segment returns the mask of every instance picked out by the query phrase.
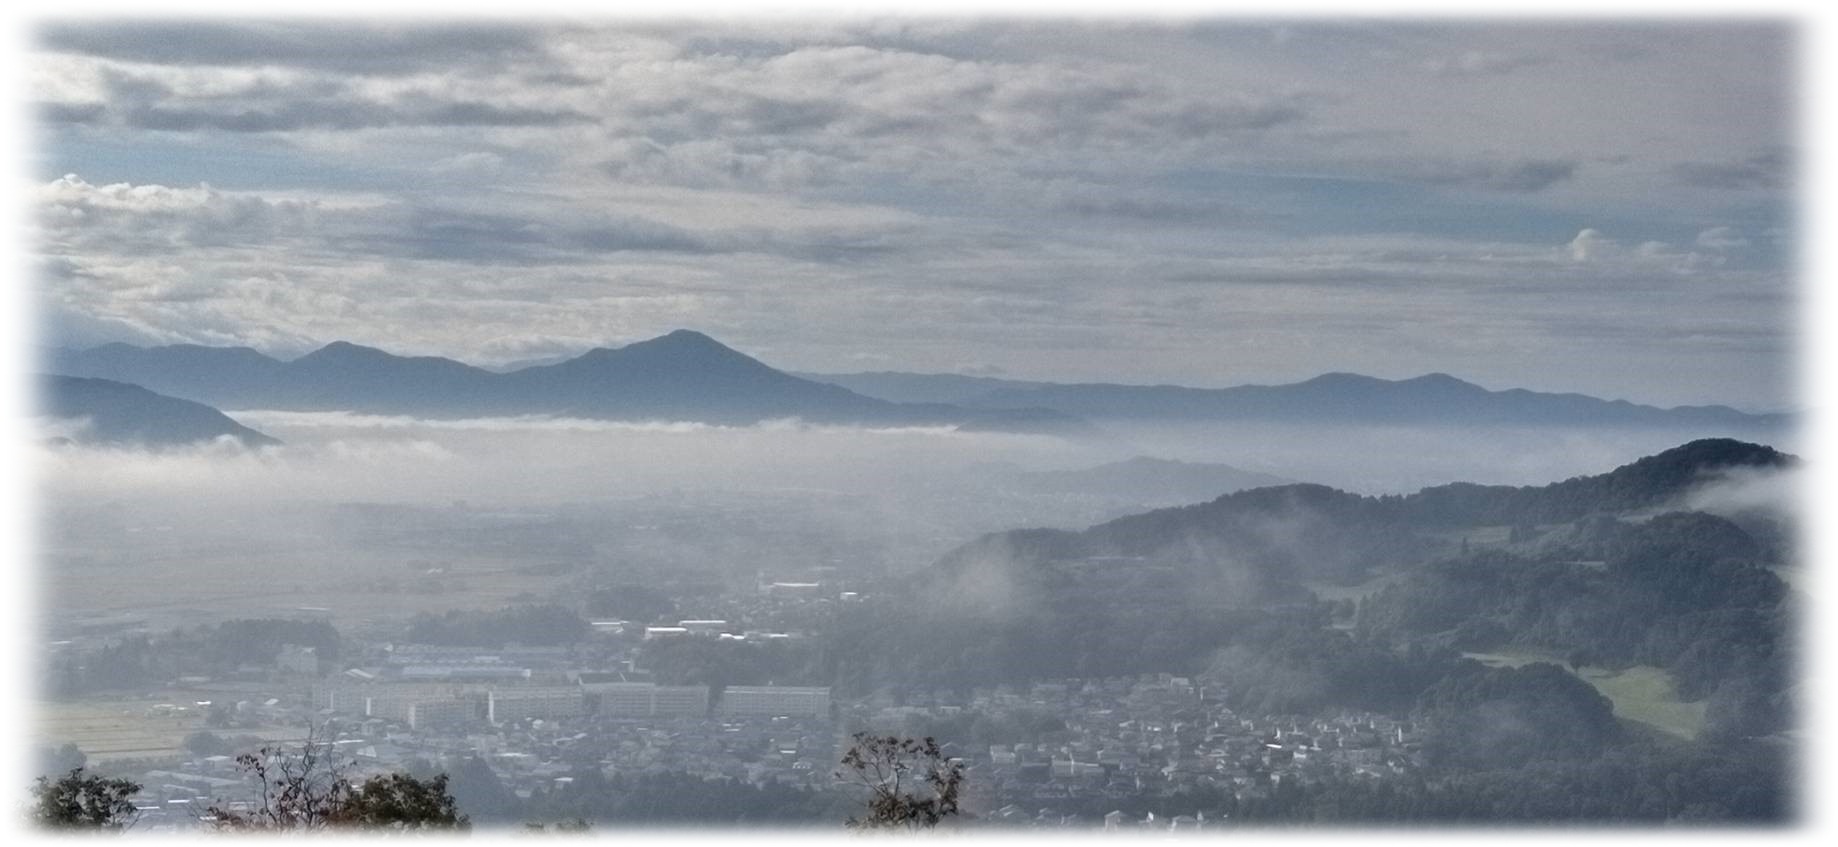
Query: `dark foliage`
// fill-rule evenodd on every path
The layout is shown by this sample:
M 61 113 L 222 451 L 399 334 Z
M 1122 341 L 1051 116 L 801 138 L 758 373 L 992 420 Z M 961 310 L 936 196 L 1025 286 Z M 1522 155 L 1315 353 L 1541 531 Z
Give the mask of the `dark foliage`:
M 1622 736 L 1610 702 L 1590 685 L 1553 664 L 1535 663 L 1518 668 L 1486 668 L 1469 661 L 1463 671 L 1449 676 L 1427 689 L 1419 699 L 1418 717 L 1430 727 L 1423 749 L 1433 765 L 1468 769 L 1509 768 L 1540 760 L 1574 760 L 1592 757 Z
M 78 766 L 56 780 L 40 777 L 33 788 L 34 800 L 31 812 L 32 821 L 41 826 L 54 829 L 85 830 L 121 830 L 131 825 L 138 813 L 131 797 L 141 790 L 141 785 L 128 780 L 108 778 L 88 772 Z
M 332 820 L 334 826 L 352 827 L 368 830 L 447 830 L 468 828 L 468 817 L 458 813 L 455 798 L 447 792 L 447 776 L 442 773 L 424 781 L 400 772 L 368 779 L 347 797 Z
M 400 773 L 374 777 L 355 787 L 346 776 L 351 763 L 338 758 L 330 745 L 310 735 L 297 750 L 268 747 L 236 757 L 238 768 L 255 783 L 255 795 L 246 805 L 219 801 L 208 807 L 205 820 L 219 830 L 242 832 L 306 832 L 338 829 L 385 830 L 452 830 L 469 828 L 468 818 L 458 813 L 455 799 L 447 792 L 447 778 L 443 774 L 424 780 Z
M 959 794 L 964 778 L 963 763 L 946 757 L 933 737 L 918 739 L 855 733 L 853 746 L 843 756 L 837 779 L 868 789 L 864 816 L 848 818 L 847 825 L 854 829 L 929 829 L 959 812 Z

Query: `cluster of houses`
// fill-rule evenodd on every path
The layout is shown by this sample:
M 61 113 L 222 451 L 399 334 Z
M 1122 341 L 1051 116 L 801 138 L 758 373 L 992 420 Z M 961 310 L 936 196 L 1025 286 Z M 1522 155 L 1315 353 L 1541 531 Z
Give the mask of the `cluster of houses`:
M 900 706 L 882 705 L 864 712 L 872 727 L 891 732 L 973 710 L 987 714 L 1025 710 L 1054 718 L 1064 729 L 1042 734 L 1040 741 L 968 747 L 947 743 L 945 753 L 966 763 L 965 804 L 992 823 L 1036 827 L 1198 829 L 1209 825 L 1203 814 L 1125 820 L 1120 811 L 1100 817 L 1090 811 L 1127 798 L 1229 794 L 1241 801 L 1268 796 L 1273 787 L 1286 780 L 1307 782 L 1330 776 L 1390 777 L 1422 765 L 1418 733 L 1413 724 L 1380 714 L 1353 712 L 1312 716 L 1242 715 L 1226 706 L 1223 682 L 1162 675 L 1043 683 L 1021 688 L 978 689 L 966 700 L 944 691 L 918 695 Z

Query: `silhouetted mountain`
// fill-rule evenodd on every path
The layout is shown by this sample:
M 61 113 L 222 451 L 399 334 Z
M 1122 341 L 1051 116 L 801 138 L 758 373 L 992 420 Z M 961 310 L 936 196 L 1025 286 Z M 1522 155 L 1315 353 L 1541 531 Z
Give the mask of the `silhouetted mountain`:
M 374 348 L 336 341 L 284 365 L 266 389 L 263 405 L 272 408 L 315 410 L 337 409 L 361 412 L 446 416 L 502 412 L 502 376 L 449 359 L 437 357 L 402 357 Z
M 864 397 L 839 387 L 800 379 L 774 369 L 695 331 L 681 330 L 619 348 L 599 348 L 559 364 L 524 369 L 503 376 L 515 405 L 554 413 L 599 418 L 667 418 L 729 423 L 749 423 L 771 418 L 798 417 L 810 420 L 865 422 L 898 420 L 901 416 L 896 405 Z
M 114 343 L 84 350 L 50 349 L 39 366 L 44 371 L 72 376 L 101 378 L 134 384 L 162 394 L 223 407 L 248 407 L 248 401 L 260 396 L 275 379 L 285 363 L 246 347 L 213 347 L 185 344 L 146 348 L 120 343 Z
M 788 375 L 693 331 L 683 330 L 618 348 L 599 348 L 565 361 L 499 373 L 439 357 L 407 357 L 341 341 L 285 363 L 244 348 L 212 348 L 187 345 L 151 348 L 114 344 L 83 351 L 55 351 L 46 357 L 49 369 L 65 375 L 130 381 L 144 380 L 185 399 L 230 408 L 345 411 L 441 418 L 477 416 L 557 415 L 634 420 L 671 419 L 742 425 L 775 418 L 797 418 L 812 422 L 885 425 L 955 425 L 966 429 L 1080 436 L 1095 433 L 1086 423 L 1066 413 L 1023 406 L 969 410 L 945 404 L 897 404 L 858 395 L 844 388 Z
M 1083 469 L 1019 473 L 1014 479 L 1017 484 L 1033 492 L 1099 495 L 1146 504 L 1195 502 L 1246 489 L 1292 484 L 1295 480 L 1249 471 L 1223 464 L 1193 463 L 1139 456 L 1126 460 Z
M 40 377 L 40 413 L 54 418 L 86 421 L 66 436 L 79 443 L 116 444 L 150 446 L 173 446 L 231 436 L 250 446 L 279 444 L 277 440 L 241 425 L 210 406 L 158 394 L 141 387 L 116 381 L 50 375 Z
M 1665 409 L 1573 393 L 1548 393 L 1517 389 L 1491 391 L 1440 372 L 1403 380 L 1388 380 L 1348 373 L 1329 373 L 1295 384 L 1204 389 L 1165 385 L 1065 384 L 957 376 L 877 372 L 813 377 L 885 399 L 935 398 L 974 408 L 1041 407 L 1092 420 L 1275 421 L 1334 423 L 1492 424 L 1593 426 L 1632 425 L 1780 426 L 1788 421 L 1786 414 L 1747 414 L 1725 406 L 1687 406 Z

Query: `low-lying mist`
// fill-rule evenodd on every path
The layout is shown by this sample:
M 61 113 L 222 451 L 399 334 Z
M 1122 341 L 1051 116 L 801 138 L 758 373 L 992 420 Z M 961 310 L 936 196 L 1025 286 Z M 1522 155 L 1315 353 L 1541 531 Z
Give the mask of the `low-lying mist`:
M 456 498 L 505 506 L 539 504 L 699 489 L 821 488 L 848 491 L 876 491 L 912 479 L 933 477 L 997 455 L 1033 462 L 1070 460 L 1076 449 L 1045 436 L 958 433 L 946 428 L 869 429 L 772 422 L 750 427 L 727 427 L 693 423 L 628 423 L 556 418 L 507 418 L 437 421 L 348 413 L 234 412 L 236 419 L 284 441 L 283 446 L 250 450 L 225 442 L 158 451 L 85 448 L 46 451 L 45 493 L 52 497 L 132 497 L 137 493 L 176 495 L 245 504 L 253 499 L 447 502 Z
M 428 609 L 465 602 L 484 606 L 533 591 L 567 592 L 601 579 L 703 579 L 736 587 L 761 579 L 910 573 L 986 533 L 1025 527 L 1077 529 L 1172 502 L 1109 489 L 1102 474 L 1080 477 L 1080 487 L 1042 488 L 1016 482 L 1028 471 L 1090 468 L 1138 455 L 1221 464 L 1368 494 L 1406 492 L 1450 481 L 1535 485 L 1604 471 L 1710 433 L 1634 430 L 1584 431 L 1254 426 L 1118 431 L 1108 441 L 1074 441 L 1041 435 L 957 431 L 947 427 L 866 428 L 779 421 L 750 426 L 616 422 L 540 417 L 435 421 L 344 413 L 241 411 L 231 416 L 282 441 L 282 445 L 249 449 L 230 439 L 165 450 L 47 443 L 33 450 L 40 512 L 40 566 L 53 588 L 46 609 L 116 613 L 153 604 L 143 591 L 119 591 L 124 577 L 157 592 L 174 609 L 209 609 L 214 599 L 320 592 L 316 603 L 381 615 L 411 604 L 402 593 L 359 598 L 382 575 L 441 570 L 461 588 L 421 577 L 390 590 L 435 592 L 410 598 Z M 1783 482 L 1732 478 L 1707 482 L 1698 496 L 1708 508 L 1739 509 L 1777 501 Z

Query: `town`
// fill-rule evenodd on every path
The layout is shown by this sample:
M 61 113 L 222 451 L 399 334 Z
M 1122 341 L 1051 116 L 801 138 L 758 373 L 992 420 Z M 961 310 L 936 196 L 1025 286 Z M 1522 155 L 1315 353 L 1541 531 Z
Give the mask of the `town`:
M 1089 829 L 1191 829 L 1220 824 L 1199 808 L 1172 815 L 1124 812 L 1150 801 L 1224 791 L 1240 801 L 1262 798 L 1280 784 L 1352 776 L 1383 780 L 1421 766 L 1417 733 L 1411 723 L 1385 715 L 1348 711 L 1317 715 L 1250 715 L 1226 708 L 1226 681 L 1165 673 L 933 691 L 878 691 L 860 698 L 838 697 L 827 685 L 667 685 L 641 663 L 645 648 L 676 640 L 706 649 L 738 649 L 748 643 L 813 639 L 812 630 L 761 631 L 746 621 L 820 621 L 831 605 L 860 601 L 858 592 L 832 592 L 821 582 L 764 583 L 752 602 L 728 605 L 748 618 L 683 618 L 673 626 L 600 619 L 581 644 L 490 649 L 393 642 L 364 643 L 356 654 L 331 663 L 310 646 L 284 645 L 270 665 L 245 664 L 220 677 L 174 678 L 139 700 L 113 695 L 110 706 L 190 732 L 180 750 L 115 754 L 92 749 L 100 769 L 141 783 L 139 828 L 176 832 L 201 825 L 202 810 L 214 803 L 243 804 L 250 788 L 234 757 L 259 743 L 325 743 L 354 775 L 461 766 L 500 785 L 520 803 L 565 789 L 589 768 L 606 778 L 680 774 L 691 778 L 833 795 L 840 809 L 853 799 L 836 765 L 856 731 L 917 737 L 937 733 L 946 755 L 963 763 L 965 825 Z

